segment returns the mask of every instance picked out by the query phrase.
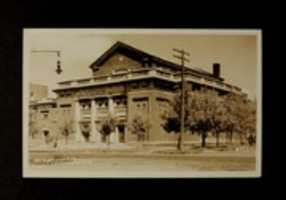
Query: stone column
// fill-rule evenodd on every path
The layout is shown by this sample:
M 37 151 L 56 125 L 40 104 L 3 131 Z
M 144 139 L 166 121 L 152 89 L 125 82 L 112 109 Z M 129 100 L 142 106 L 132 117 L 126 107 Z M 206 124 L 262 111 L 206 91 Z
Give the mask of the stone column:
M 108 101 L 108 105 L 109 113 L 111 117 L 114 117 L 114 103 L 112 97 L 109 97 Z M 116 136 L 115 131 L 111 133 L 110 138 L 110 142 L 112 143 L 116 143 Z
M 119 133 L 118 126 L 115 127 L 115 132 L 114 137 L 115 135 L 114 143 L 119 143 Z
M 96 126 L 95 121 L 97 117 L 97 111 L 96 104 L 96 100 L 92 100 L 92 113 L 93 129 L 94 131 L 93 132 L 96 143 L 100 143 L 102 142 L 101 138 L 101 134 L 100 133 L 97 129 Z
M 79 125 L 80 119 L 80 104 L 78 100 L 75 103 L 75 115 L 74 113 L 75 121 L 75 135 L 76 141 L 82 141 L 83 138 L 82 137 L 80 129 L 80 123 Z
M 93 99 L 91 99 L 91 121 L 90 119 L 91 127 L 91 139 L 92 141 L 96 141 L 96 135 L 95 120 L 95 116 L 96 112 L 95 114 L 96 110 L 95 105 L 95 100 Z
M 108 98 L 108 106 L 109 112 L 111 116 L 114 116 L 114 105 L 112 97 Z

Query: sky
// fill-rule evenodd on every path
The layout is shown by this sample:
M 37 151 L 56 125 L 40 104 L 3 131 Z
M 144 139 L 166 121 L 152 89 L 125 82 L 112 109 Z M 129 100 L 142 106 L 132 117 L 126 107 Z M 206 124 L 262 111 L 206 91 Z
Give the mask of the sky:
M 50 92 L 50 96 L 53 96 L 51 90 L 56 88 L 56 82 L 80 78 L 91 77 L 92 75 L 89 65 L 93 62 L 117 41 L 123 42 L 149 53 L 179 64 L 179 60 L 173 57 L 173 48 L 184 49 L 190 53 L 188 67 L 199 67 L 212 73 L 212 64 L 216 62 L 221 63 L 221 76 L 225 78 L 225 82 L 241 87 L 248 95 L 252 99 L 257 95 L 258 57 L 259 53 L 257 35 L 252 33 L 219 33 L 212 31 L 211 33 L 203 31 L 202 33 L 186 31 L 186 32 L 148 30 L 143 31 L 133 30 L 108 31 L 104 30 L 88 29 L 32 29 L 24 32 L 24 59 L 28 59 L 24 70 L 27 70 L 29 77 L 29 82 L 48 85 Z M 52 53 L 32 53 L 31 50 L 60 50 L 63 73 L 59 75 L 55 73 L 57 58 L 56 54 Z

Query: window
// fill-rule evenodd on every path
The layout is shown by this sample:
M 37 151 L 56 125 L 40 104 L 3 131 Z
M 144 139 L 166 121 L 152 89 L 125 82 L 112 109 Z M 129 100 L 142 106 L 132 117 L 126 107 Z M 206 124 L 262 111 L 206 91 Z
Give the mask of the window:
M 141 97 L 137 98 L 133 98 L 134 103 L 135 102 L 137 102 L 142 101 L 140 102 L 144 101 L 148 101 L 148 97 Z
M 115 106 L 118 107 L 125 107 L 127 103 L 126 101 L 126 97 L 115 97 L 114 100 Z
M 169 100 L 161 97 L 158 97 L 155 99 L 159 102 L 165 103 L 169 103 Z
M 138 98 L 133 98 L 133 102 L 135 103 L 136 108 L 140 109 L 144 109 L 143 110 L 147 108 L 148 104 L 148 97 L 140 97 Z
M 81 110 L 89 110 L 91 106 L 91 105 L 89 101 L 84 101 L 80 103 L 81 106 Z
M 60 107 L 62 108 L 67 107 L 71 107 L 71 104 L 61 104 Z
M 121 102 L 120 100 L 115 100 L 115 102 L 116 106 L 120 106 Z
M 161 97 L 157 97 L 156 99 L 158 103 L 159 108 L 160 106 L 160 111 L 162 111 L 162 112 L 167 109 L 168 109 L 170 105 L 170 101 L 167 99 Z
M 39 112 L 44 113 L 49 113 L 49 110 L 42 110 Z
M 49 111 L 47 110 L 41 110 L 40 112 L 42 115 L 42 119 L 47 119 L 49 114 Z

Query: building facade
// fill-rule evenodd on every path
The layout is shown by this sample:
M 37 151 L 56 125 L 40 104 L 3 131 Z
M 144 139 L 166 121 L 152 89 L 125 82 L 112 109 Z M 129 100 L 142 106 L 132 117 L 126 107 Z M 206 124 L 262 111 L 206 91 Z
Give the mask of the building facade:
M 91 71 L 91 78 L 77 79 L 67 81 L 59 82 L 57 88 L 53 90 L 57 95 L 56 106 L 58 111 L 59 121 L 72 123 L 75 140 L 85 142 L 88 134 L 88 141 L 92 140 L 99 143 L 106 141 L 100 133 L 102 123 L 105 119 L 111 116 L 117 121 L 115 129 L 110 137 L 112 143 L 125 143 L 134 142 L 138 139 L 129 129 L 133 119 L 138 116 L 147 121 L 148 121 L 149 127 L 146 140 L 151 142 L 176 140 L 176 135 L 166 133 L 162 126 L 162 114 L 166 111 L 171 108 L 170 103 L 180 88 L 181 80 L 181 66 L 153 55 L 147 53 L 121 42 L 117 42 L 93 63 L 89 66 Z M 220 64 L 214 64 L 212 73 L 199 69 L 185 68 L 185 80 L 189 87 L 193 89 L 207 88 L 216 90 L 221 94 L 231 93 L 242 94 L 241 89 L 235 86 L 226 83 L 220 75 Z M 188 133 L 184 138 L 188 141 Z
M 36 101 L 47 98 L 48 96 L 48 87 L 45 85 L 43 85 L 31 83 L 29 84 L 30 92 L 30 100 L 32 101 Z

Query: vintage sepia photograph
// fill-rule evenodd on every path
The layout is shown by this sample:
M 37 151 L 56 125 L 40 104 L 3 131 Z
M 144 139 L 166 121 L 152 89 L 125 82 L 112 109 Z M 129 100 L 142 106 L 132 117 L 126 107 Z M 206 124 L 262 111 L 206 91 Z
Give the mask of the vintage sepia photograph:
M 23 177 L 90 178 L 196 178 L 261 177 L 262 146 L 261 112 L 262 90 L 262 30 L 216 29 L 40 29 L 24 28 L 23 34 Z

